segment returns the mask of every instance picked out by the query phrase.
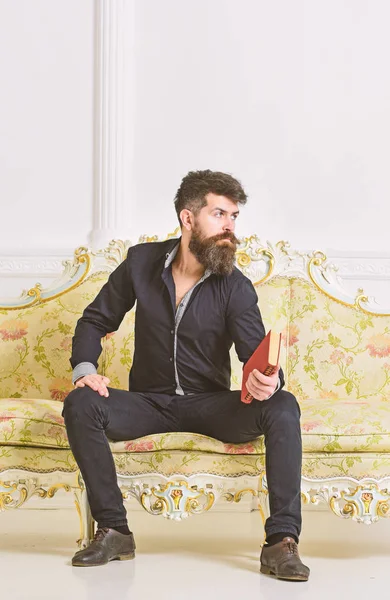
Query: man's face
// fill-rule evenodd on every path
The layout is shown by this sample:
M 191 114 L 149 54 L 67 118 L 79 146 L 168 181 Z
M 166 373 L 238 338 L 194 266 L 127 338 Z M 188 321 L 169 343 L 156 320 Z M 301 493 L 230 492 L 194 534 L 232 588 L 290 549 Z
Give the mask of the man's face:
M 189 246 L 190 250 L 201 264 L 207 269 L 210 269 L 212 273 L 219 275 L 227 275 L 231 273 L 233 269 L 236 249 L 239 241 L 234 234 L 236 217 L 237 219 L 239 212 L 236 204 L 227 197 L 211 194 L 206 195 L 207 202 L 207 206 L 203 207 L 199 213 L 194 219 L 194 225 Z

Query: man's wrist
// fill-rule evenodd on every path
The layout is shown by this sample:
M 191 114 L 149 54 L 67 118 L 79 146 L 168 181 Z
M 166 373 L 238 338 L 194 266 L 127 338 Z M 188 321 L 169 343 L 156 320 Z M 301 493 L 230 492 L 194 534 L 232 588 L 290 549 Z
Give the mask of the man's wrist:
M 72 376 L 72 380 L 73 386 L 80 379 L 88 375 L 95 374 L 97 373 L 97 370 L 93 364 L 88 362 L 83 362 L 76 365 L 76 366 L 73 370 Z
M 266 400 L 268 400 L 279 390 L 281 386 L 281 381 L 279 376 L 278 381 L 276 387 L 274 391 Z

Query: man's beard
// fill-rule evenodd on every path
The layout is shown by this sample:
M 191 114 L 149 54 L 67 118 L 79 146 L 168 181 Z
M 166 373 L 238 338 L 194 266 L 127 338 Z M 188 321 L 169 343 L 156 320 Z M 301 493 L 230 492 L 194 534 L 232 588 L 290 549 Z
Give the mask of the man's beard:
M 236 249 L 239 241 L 232 232 L 228 232 L 210 237 L 206 237 L 200 233 L 199 227 L 193 230 L 191 239 L 189 245 L 189 249 L 200 263 L 208 270 L 217 275 L 229 275 L 233 272 Z M 224 239 L 229 239 L 231 243 L 226 242 L 220 243 L 218 242 Z

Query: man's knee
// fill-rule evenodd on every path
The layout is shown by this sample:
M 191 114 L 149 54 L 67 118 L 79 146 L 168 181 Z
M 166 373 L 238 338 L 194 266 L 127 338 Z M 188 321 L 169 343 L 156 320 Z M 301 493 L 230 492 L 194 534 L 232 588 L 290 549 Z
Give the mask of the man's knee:
M 301 414 L 299 405 L 294 395 L 286 390 L 280 390 L 269 400 L 273 405 L 273 407 L 278 414 L 278 418 L 284 418 L 288 420 L 299 420 Z
M 84 415 L 89 414 L 90 412 L 100 400 L 100 395 L 89 387 L 85 386 L 84 388 L 76 388 L 70 392 L 65 399 L 62 414 L 66 422 L 75 417 L 80 418 Z

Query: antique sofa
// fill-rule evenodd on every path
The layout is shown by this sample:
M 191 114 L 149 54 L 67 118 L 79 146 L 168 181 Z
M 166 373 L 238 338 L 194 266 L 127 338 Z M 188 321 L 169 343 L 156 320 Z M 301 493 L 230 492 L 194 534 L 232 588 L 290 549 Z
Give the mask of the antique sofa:
M 380 310 L 362 292 L 353 299 L 343 290 L 336 270 L 321 252 L 306 254 L 291 250 L 286 242 L 262 244 L 255 235 L 242 240 L 237 252 L 237 265 L 255 284 L 266 329 L 275 328 L 283 333 L 282 365 L 286 378 L 286 388 L 296 395 L 302 410 L 303 458 L 302 497 L 305 503 L 327 503 L 336 515 L 369 524 L 388 515 L 390 503 L 390 314 Z M 14 302 L 2 302 L 0 309 L 0 510 L 18 508 L 34 495 L 49 499 L 61 488 L 73 493 L 81 524 L 80 546 L 87 545 L 94 531 L 83 482 L 69 447 L 61 413 L 63 400 L 72 388 L 69 359 L 74 326 L 83 309 L 95 296 L 112 270 L 124 259 L 129 243 L 114 240 L 104 251 L 92 252 L 80 247 L 72 260 L 65 263 L 62 277 L 47 291 L 38 284 Z M 149 513 L 177 520 L 208 510 L 220 499 L 238 503 L 245 493 L 253 495 L 264 521 L 267 511 L 267 488 L 263 438 L 241 445 L 226 444 L 204 436 L 185 433 L 169 433 L 111 445 L 123 496 L 136 498 Z M 134 309 L 125 318 L 119 330 L 104 339 L 99 372 L 110 377 L 112 386 L 126 389 L 132 360 L 134 337 Z M 241 366 L 232 348 L 232 388 L 240 387 Z M 143 236 L 140 242 L 154 242 L 158 239 Z

